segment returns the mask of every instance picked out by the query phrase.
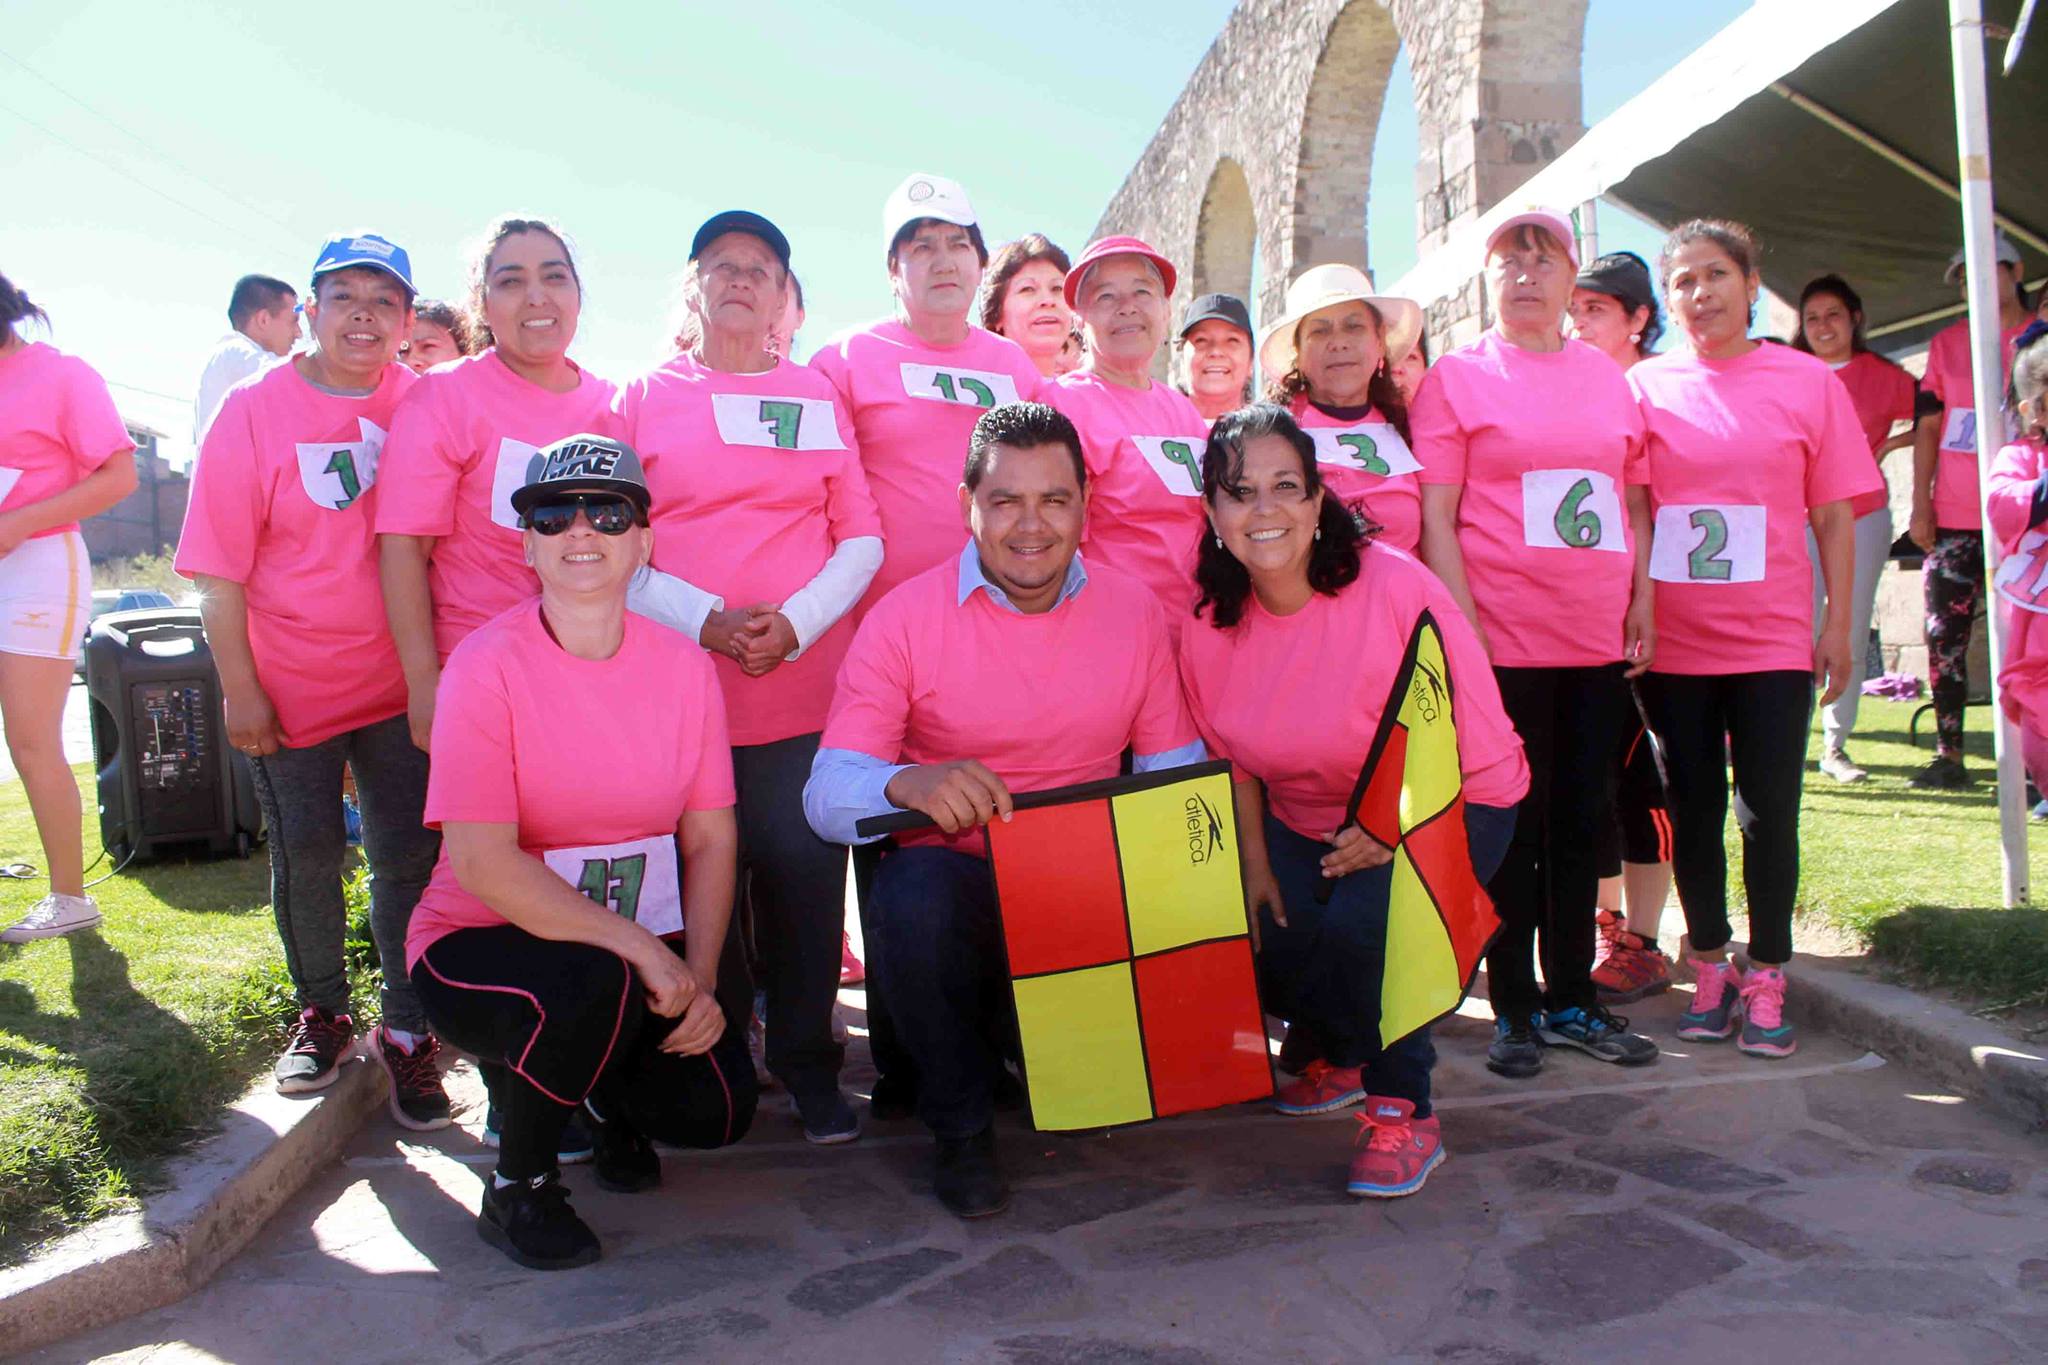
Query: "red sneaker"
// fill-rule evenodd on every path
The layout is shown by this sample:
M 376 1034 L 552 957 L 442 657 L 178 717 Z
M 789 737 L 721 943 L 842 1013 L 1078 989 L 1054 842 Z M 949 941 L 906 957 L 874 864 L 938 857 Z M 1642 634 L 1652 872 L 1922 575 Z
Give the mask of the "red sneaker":
M 1337 1068 L 1318 1058 L 1308 1063 L 1300 1076 L 1289 1081 L 1278 1089 L 1273 1100 L 1274 1109 L 1283 1114 L 1301 1116 L 1330 1112 L 1361 1102 L 1365 1097 L 1359 1067 Z
M 1622 917 L 1610 911 L 1600 910 L 1597 914 L 1599 944 L 1596 950 L 1596 964 L 1590 975 L 1599 1003 L 1606 1005 L 1629 1003 L 1670 989 L 1672 982 L 1671 963 L 1653 942 L 1624 928 Z
M 1397 1198 L 1419 1192 L 1430 1174 L 1445 1158 L 1437 1116 L 1415 1120 L 1412 1101 L 1387 1097 L 1368 1097 L 1359 1117 L 1358 1149 L 1351 1160 L 1347 1191 L 1351 1196 L 1366 1198 Z
M 862 962 L 852 949 L 850 939 L 850 933 L 843 931 L 842 938 L 842 961 L 839 980 L 842 986 L 863 984 L 865 979 L 865 970 Z

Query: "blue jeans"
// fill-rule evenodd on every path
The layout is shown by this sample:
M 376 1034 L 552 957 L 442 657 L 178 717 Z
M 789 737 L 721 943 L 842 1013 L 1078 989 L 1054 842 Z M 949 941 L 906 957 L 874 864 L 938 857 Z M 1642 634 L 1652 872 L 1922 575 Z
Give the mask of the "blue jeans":
M 1379 986 L 1385 950 L 1386 915 L 1392 864 L 1356 871 L 1336 880 L 1327 903 L 1316 902 L 1326 844 L 1300 835 L 1269 815 L 1265 823 L 1268 855 L 1289 921 L 1283 928 L 1267 914 L 1260 918 L 1259 976 L 1265 1007 L 1309 1032 L 1321 1057 L 1335 1067 L 1358 1067 L 1367 1093 L 1413 1101 L 1418 1119 L 1431 1115 L 1430 1078 L 1437 1055 L 1426 1026 L 1383 1049 L 1379 1043 Z M 1475 873 L 1481 882 L 1497 867 L 1514 829 L 1515 809 L 1466 805 L 1465 822 Z
M 972 1137 L 990 1124 L 993 1114 L 993 1079 L 1000 1060 L 990 1020 L 1010 1011 L 1008 980 L 993 878 L 986 860 L 944 848 L 915 846 L 884 853 L 873 876 L 868 969 L 887 998 L 897 1037 L 914 1062 L 919 1081 L 919 1116 L 940 1139 Z

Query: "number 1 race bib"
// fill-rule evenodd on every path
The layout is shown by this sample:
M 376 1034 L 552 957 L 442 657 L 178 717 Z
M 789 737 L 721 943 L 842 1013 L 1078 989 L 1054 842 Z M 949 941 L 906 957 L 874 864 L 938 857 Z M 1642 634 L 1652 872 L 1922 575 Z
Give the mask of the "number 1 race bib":
M 320 443 L 299 443 L 295 446 L 303 490 L 316 505 L 331 510 L 346 510 L 375 484 L 378 460 L 386 433 L 368 418 L 357 418 L 361 440 L 348 442 Z
M 539 447 L 507 437 L 500 440 L 493 479 L 490 507 L 491 520 L 498 525 L 516 531 L 519 527 L 520 519 L 510 500 L 513 493 L 525 484 L 534 460 L 538 457 Z
M 1758 582 L 1764 578 L 1766 509 L 1760 505 L 1665 504 L 1657 509 L 1650 569 L 1652 579 L 1669 583 L 1728 584 Z
M 1201 459 L 1207 443 L 1207 436 L 1168 437 L 1150 436 L 1134 436 L 1129 438 L 1169 492 L 1182 496 L 1199 497 L 1201 489 Z
M 1382 477 L 1391 477 L 1416 473 L 1421 467 L 1406 443 L 1392 426 L 1384 423 L 1369 423 L 1346 428 L 1306 428 L 1315 443 L 1317 463 L 1356 470 Z
M 900 367 L 905 394 L 910 397 L 965 405 L 984 409 L 1019 400 L 1013 379 L 1007 374 L 903 362 Z
M 547 850 L 542 856 L 547 866 L 580 893 L 597 904 L 635 922 L 655 935 L 675 934 L 684 928 L 680 894 L 679 865 L 673 836 L 660 836 L 615 844 Z
M 726 444 L 798 450 L 845 450 L 837 427 L 835 403 L 827 399 L 730 394 L 712 394 L 713 413 L 721 438 Z
M 1612 477 L 1598 472 L 1574 468 L 1525 471 L 1522 478 L 1525 545 L 1538 548 L 1603 550 L 1620 553 L 1628 550 L 1620 501 Z
M 3 503 L 23 474 L 22 470 L 9 467 L 0 467 L 0 503 Z
M 2048 568 L 2048 533 L 2038 530 L 2029 530 L 2015 547 L 2001 559 L 1994 584 L 1999 594 L 2016 607 L 2032 612 L 2048 614 Z
M 1976 411 L 1970 408 L 1951 408 L 1945 411 L 1940 447 L 1943 452 L 1968 455 L 1974 458 L 1976 451 Z

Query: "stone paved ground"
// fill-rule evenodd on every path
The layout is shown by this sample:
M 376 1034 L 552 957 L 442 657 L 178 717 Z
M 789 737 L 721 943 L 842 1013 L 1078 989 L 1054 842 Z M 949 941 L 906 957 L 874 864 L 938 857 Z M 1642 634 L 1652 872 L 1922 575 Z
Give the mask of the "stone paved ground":
M 1509 1084 L 1483 1071 L 1481 1005 L 1440 1030 L 1443 1125 L 1450 1157 L 1417 1198 L 1363 1205 L 1340 1192 L 1350 1117 L 1292 1121 L 1249 1109 L 1086 1137 L 1033 1135 L 1012 1124 L 1002 1139 L 1017 1198 L 1006 1216 L 969 1226 L 944 1215 L 926 1188 L 927 1143 L 914 1124 L 876 1125 L 852 1147 L 807 1148 L 775 1092 L 745 1144 L 719 1155 L 669 1155 L 660 1191 L 629 1197 L 598 1192 L 585 1169 L 569 1173 L 579 1208 L 606 1241 L 600 1265 L 545 1277 L 516 1269 L 476 1239 L 472 1219 L 488 1157 L 462 1128 L 429 1145 L 376 1120 L 344 1163 L 318 1176 L 239 1259 L 190 1300 L 38 1354 L 32 1360 L 657 1360 L 1181 1364 L 1254 1360 L 1512 1362 L 1640 1358 L 1823 1362 L 2041 1360 L 2048 1338 L 2048 1147 L 1906 1071 L 1822 1036 L 1775 1065 L 1675 1042 L 1656 1067 L 1628 1074 L 1575 1055 L 1557 1056 L 1535 1083 Z M 1636 1021 L 1666 1040 L 1682 995 L 1637 1008 Z

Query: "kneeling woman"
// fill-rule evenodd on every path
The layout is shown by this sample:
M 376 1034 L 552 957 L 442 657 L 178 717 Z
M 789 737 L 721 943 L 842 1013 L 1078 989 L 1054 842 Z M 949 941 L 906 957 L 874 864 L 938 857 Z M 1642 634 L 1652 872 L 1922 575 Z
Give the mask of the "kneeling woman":
M 1527 766 L 1478 639 L 1443 585 L 1408 554 L 1370 538 L 1320 481 L 1315 443 L 1283 408 L 1263 403 L 1218 420 L 1205 449 L 1202 494 L 1212 533 L 1202 538 L 1196 570 L 1198 619 L 1180 637 L 1181 674 L 1194 717 L 1212 753 L 1233 759 L 1247 899 L 1257 919 L 1261 984 L 1267 1007 L 1311 1034 L 1324 1059 L 1282 1089 L 1275 1103 L 1284 1113 L 1317 1114 L 1365 1099 L 1359 1148 L 1351 1163 L 1348 1191 L 1363 1198 L 1413 1194 L 1444 1156 L 1429 1093 L 1435 1053 L 1426 1028 L 1383 1050 L 1378 1044 L 1380 967 L 1386 940 L 1392 854 L 1345 817 L 1416 621 L 1428 609 L 1441 629 L 1455 691 L 1466 828 L 1475 872 L 1482 883 L 1502 858 L 1529 780 Z M 1315 899 L 1324 881 L 1335 882 L 1326 904 Z
M 742 1028 L 730 1028 L 713 994 L 734 888 L 737 837 L 724 705 L 707 656 L 689 639 L 625 610 L 627 584 L 651 554 L 648 489 L 636 454 L 604 437 L 572 436 L 543 449 L 513 501 L 541 594 L 477 629 L 452 653 L 440 680 L 425 819 L 443 831 L 443 854 L 411 923 L 407 956 L 412 979 L 440 1037 L 511 1073 L 502 1096 L 500 1159 L 479 1211 L 479 1235 L 523 1266 L 552 1270 L 597 1260 L 599 1241 L 569 1206 L 555 1161 L 563 1126 L 579 1104 L 594 1119 L 598 1184 L 624 1192 L 658 1184 L 660 1165 L 648 1139 L 710 1149 L 739 1140 L 751 1121 L 757 1095 Z

